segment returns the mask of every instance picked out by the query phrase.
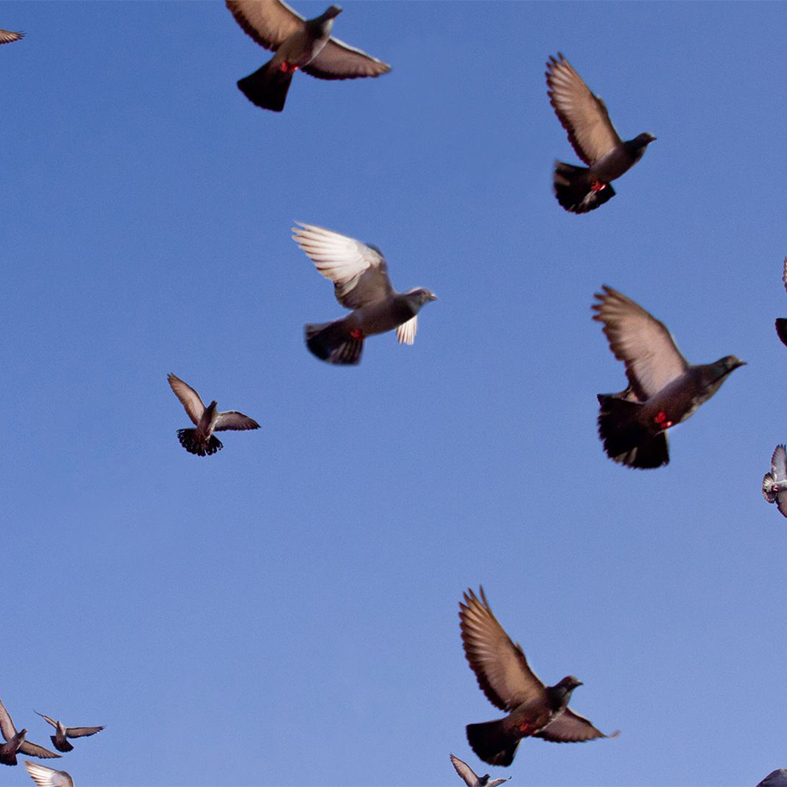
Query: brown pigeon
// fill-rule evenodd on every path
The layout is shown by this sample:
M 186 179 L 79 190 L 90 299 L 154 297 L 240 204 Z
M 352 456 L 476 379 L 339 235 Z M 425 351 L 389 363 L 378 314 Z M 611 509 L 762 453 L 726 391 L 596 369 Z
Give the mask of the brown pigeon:
M 643 133 L 631 140 L 623 142 L 611 122 L 604 102 L 592 93 L 582 79 L 560 52 L 557 59 L 551 55 L 547 63 L 546 78 L 549 98 L 558 118 L 568 134 L 569 140 L 580 159 L 587 164 L 587 168 L 555 161 L 554 190 L 560 205 L 568 211 L 579 214 L 591 211 L 608 201 L 616 194 L 610 183 L 621 176 L 640 160 L 647 146 L 657 138 L 648 133 Z
M 72 777 L 66 772 L 57 770 L 29 761 L 25 761 L 24 764 L 35 784 L 39 787 L 74 787 L 74 783 Z
M 783 344 L 787 345 L 787 319 L 783 318 L 778 318 L 775 320 L 776 332 Z M 783 277 L 783 282 L 787 290 L 787 257 L 784 258 Z
M 77 738 L 91 736 L 103 730 L 104 726 L 88 727 L 67 727 L 60 721 L 56 721 L 40 712 L 34 711 L 56 729 L 56 734 L 50 737 L 54 746 L 58 751 L 65 752 L 71 751 L 74 747 L 67 741 L 67 738 Z
M 275 52 L 274 57 L 257 71 L 238 81 L 238 87 L 255 106 L 278 112 L 283 110 L 293 75 L 297 69 L 324 80 L 337 80 L 364 77 L 376 77 L 389 71 L 390 66 L 353 47 L 346 44 L 330 35 L 335 18 L 342 10 L 338 5 L 331 5 L 322 15 L 307 21 L 281 0 L 226 0 L 226 5 L 240 26 L 257 44 Z
M 606 735 L 593 726 L 591 722 L 569 709 L 568 704 L 574 689 L 583 684 L 574 676 L 567 676 L 554 686 L 545 686 L 530 668 L 520 645 L 514 644 L 493 615 L 481 586 L 479 599 L 471 589 L 464 594 L 464 603 L 460 602 L 460 625 L 465 654 L 483 692 L 495 706 L 509 713 L 503 719 L 466 726 L 468 742 L 478 757 L 489 764 L 501 766 L 511 765 L 521 738 L 537 737 L 554 742 L 581 742 L 597 738 L 612 737 L 618 734 Z
M 217 412 L 217 403 L 214 399 L 207 408 L 196 391 L 175 375 L 170 373 L 167 380 L 197 429 L 182 429 L 177 432 L 180 443 L 190 453 L 201 456 L 212 455 L 223 448 L 223 444 L 213 435 L 213 431 L 236 430 L 251 430 L 260 428 L 259 424 L 248 416 L 236 411 Z
M 399 343 L 413 344 L 417 329 L 417 314 L 426 303 L 437 299 L 429 289 L 417 288 L 401 293 L 394 290 L 389 279 L 386 261 L 380 249 L 324 228 L 299 222 L 300 227 L 293 227 L 293 238 L 312 261 L 322 275 L 333 282 L 335 296 L 341 305 L 353 312 L 346 317 L 329 323 L 305 325 L 306 346 L 319 359 L 335 365 L 357 365 L 360 361 L 364 340 L 368 336 L 395 330 Z
M 14 42 L 19 40 L 24 37 L 24 32 L 16 32 L 5 30 L 0 28 L 0 45 Z
M 9 714 L 1 700 L 0 703 L 0 731 L 6 742 L 0 746 L 0 763 L 11 766 L 17 765 L 17 752 L 28 755 L 45 759 L 52 758 L 57 758 L 61 756 L 42 747 L 26 740 L 27 728 L 17 731 Z
M 625 363 L 629 387 L 621 394 L 599 394 L 600 412 L 598 419 L 599 435 L 609 458 L 625 465 L 642 469 L 659 467 L 670 462 L 665 431 L 687 419 L 716 392 L 730 373 L 746 363 L 733 356 L 726 356 L 711 364 L 691 366 L 683 357 L 666 327 L 628 297 L 605 285 L 595 296 L 600 302 L 593 304 L 594 319 L 603 323 L 603 329 L 615 357 Z

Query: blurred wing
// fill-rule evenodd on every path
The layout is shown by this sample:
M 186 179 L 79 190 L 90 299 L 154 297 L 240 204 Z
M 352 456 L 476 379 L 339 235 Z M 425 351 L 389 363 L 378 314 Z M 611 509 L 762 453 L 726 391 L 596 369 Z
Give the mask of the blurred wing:
M 634 393 L 641 402 L 648 399 L 686 371 L 688 364 L 677 348 L 671 335 L 665 326 L 632 300 L 604 284 L 602 293 L 594 296 L 601 301 L 592 305 L 593 310 L 597 312 L 592 318 L 605 324 L 603 329 L 615 357 L 625 363 L 627 376 Z
M 468 787 L 474 787 L 478 782 L 478 778 L 470 766 L 463 761 L 451 754 L 450 759 L 457 773 L 463 780 Z
M 32 778 L 38 787 L 73 787 L 74 783 L 71 777 L 68 773 L 57 770 L 29 761 L 25 761 L 24 764 Z
M 186 383 L 172 373 L 168 374 L 168 381 L 173 391 L 185 409 L 189 417 L 196 426 L 205 410 L 205 407 L 198 393 Z
M 95 727 L 84 727 L 66 728 L 65 732 L 68 738 L 77 738 L 91 736 L 103 730 L 105 726 L 97 726 Z
M 35 756 L 43 759 L 58 758 L 62 756 L 43 747 L 26 740 L 22 744 L 19 749 L 20 752 L 29 756 Z
M 10 715 L 1 701 L 0 702 L 0 731 L 7 742 L 16 735 L 16 731 Z
M 578 74 L 560 52 L 557 59 L 551 56 L 548 61 L 546 75 L 549 98 L 558 118 L 568 134 L 568 138 L 577 154 L 586 164 L 591 165 L 603 157 L 608 152 L 622 143 L 610 120 L 607 109 L 603 101 L 592 93 Z
M 466 657 L 477 678 L 480 687 L 491 703 L 502 710 L 509 711 L 523 702 L 537 700 L 545 695 L 545 686 L 531 670 L 520 646 L 514 644 L 493 615 L 481 587 L 479 600 L 471 589 L 464 594 L 464 603 L 460 602 L 460 627 Z
M 349 309 L 355 309 L 372 302 L 391 296 L 394 292 L 388 277 L 386 260 L 379 251 L 357 240 L 321 227 L 296 222 L 301 226 L 293 228 L 293 238 L 312 261 L 320 273 L 334 283 L 336 297 L 340 304 Z
M 34 710 L 35 713 L 43 718 L 51 725 L 57 729 L 57 725 L 56 721 L 42 713 L 35 711 Z
M 787 490 L 781 490 L 781 488 L 776 497 L 777 505 L 778 509 L 783 516 L 787 517 Z
M 776 447 L 772 456 L 771 468 L 771 472 L 775 481 L 779 482 L 787 480 L 787 454 L 785 451 L 785 445 L 781 444 Z
M 214 427 L 214 431 L 236 430 L 251 430 L 260 428 L 260 426 L 256 421 L 245 415 L 236 411 L 227 411 L 219 413 Z
M 545 728 L 534 735 L 550 742 L 581 742 L 598 738 L 616 737 L 619 733 L 618 731 L 608 736 L 600 731 L 588 720 L 568 708 Z
M 767 473 L 763 476 L 762 489 L 762 494 L 768 503 L 772 503 L 776 502 L 778 492 L 773 491 L 773 487 L 776 485 L 772 473 Z
M 303 28 L 304 19 L 287 5 L 279 0 L 226 0 L 226 5 L 242 29 L 257 43 L 267 49 L 275 51 L 289 36 Z
M 10 43 L 19 40 L 24 37 L 24 33 L 20 32 L 16 32 L 0 29 L 0 45 Z
M 404 343 L 408 345 L 413 345 L 417 330 L 417 314 L 411 318 L 411 319 L 397 327 L 396 332 L 397 339 L 400 344 Z
M 315 77 L 328 80 L 337 80 L 364 77 L 377 77 L 391 70 L 391 66 L 371 56 L 359 49 L 352 47 L 341 41 L 332 37 L 318 54 L 316 58 L 303 68 L 303 71 Z

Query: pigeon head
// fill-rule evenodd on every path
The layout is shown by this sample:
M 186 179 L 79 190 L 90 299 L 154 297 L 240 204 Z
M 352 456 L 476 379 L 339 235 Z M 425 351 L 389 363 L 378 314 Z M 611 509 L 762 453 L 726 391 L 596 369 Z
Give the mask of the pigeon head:
M 575 676 L 566 676 L 556 685 L 550 688 L 550 692 L 560 698 L 565 698 L 566 704 L 571 694 L 576 687 L 583 685 Z
M 332 19 L 339 15 L 343 11 L 342 7 L 334 4 L 329 7 L 319 18 L 320 20 L 325 21 Z
M 431 301 L 437 300 L 437 296 L 435 295 L 429 290 L 425 288 L 415 288 L 404 293 L 404 296 L 410 305 L 413 306 L 416 312 L 425 304 Z
M 490 776 L 489 774 L 485 774 L 485 775 L 478 777 L 478 785 L 480 785 L 480 787 L 484 787 L 486 786 L 489 780 Z
M 645 147 L 657 139 L 655 136 L 647 132 L 644 132 L 635 137 L 632 141 L 637 148 L 643 148 Z
M 735 356 L 726 356 L 717 362 L 718 365 L 722 366 L 730 371 L 733 371 L 741 366 L 746 365 L 746 362 L 742 361 Z

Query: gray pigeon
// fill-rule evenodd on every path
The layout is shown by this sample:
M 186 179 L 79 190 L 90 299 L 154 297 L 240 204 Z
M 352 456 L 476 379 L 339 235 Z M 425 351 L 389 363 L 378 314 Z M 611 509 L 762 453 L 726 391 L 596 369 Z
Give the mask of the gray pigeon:
M 255 106 L 278 112 L 283 110 L 287 94 L 294 72 L 299 70 L 321 79 L 336 80 L 364 77 L 376 77 L 389 71 L 390 66 L 330 36 L 335 17 L 343 10 L 338 5 L 332 5 L 320 16 L 307 21 L 281 0 L 226 0 L 226 5 L 240 26 L 257 44 L 275 52 L 274 57 L 254 73 L 238 81 L 238 87 Z
M 561 206 L 568 211 L 580 214 L 593 210 L 611 199 L 616 194 L 610 182 L 620 177 L 640 160 L 649 144 L 657 138 L 646 132 L 624 143 L 613 126 L 603 100 L 592 93 L 582 79 L 562 54 L 558 52 L 558 58 L 551 56 L 547 63 L 546 79 L 550 101 L 577 155 L 588 167 L 581 167 L 555 161 L 554 192 Z
M 787 769 L 778 769 L 773 771 L 760 782 L 756 787 L 787 787 Z
M 212 455 L 223 448 L 223 444 L 213 435 L 213 431 L 236 430 L 251 430 L 260 428 L 259 424 L 248 416 L 236 411 L 217 412 L 217 403 L 214 399 L 206 408 L 198 393 L 186 383 L 170 372 L 168 379 L 171 388 L 184 407 L 188 415 L 197 428 L 193 429 L 181 429 L 177 432 L 180 443 L 190 453 L 201 456 Z
M 574 676 L 567 676 L 554 686 L 545 686 L 530 668 L 520 645 L 514 644 L 493 615 L 481 586 L 479 599 L 471 589 L 464 594 L 464 603 L 460 602 L 460 625 L 465 654 L 483 692 L 493 705 L 510 714 L 499 720 L 466 726 L 467 738 L 473 750 L 480 759 L 492 765 L 509 766 L 513 760 L 521 738 L 537 737 L 554 742 L 581 742 L 597 738 L 613 737 L 618 734 L 606 735 L 593 726 L 591 722 L 569 709 L 568 704 L 574 689 L 583 684 Z
M 72 777 L 66 772 L 57 770 L 25 760 L 24 764 L 30 775 L 38 787 L 74 787 L 74 783 Z
M 34 711 L 56 729 L 56 734 L 50 737 L 55 747 L 58 751 L 65 752 L 71 751 L 74 747 L 67 741 L 67 738 L 77 738 L 91 736 L 103 730 L 104 726 L 88 727 L 67 727 L 60 721 L 56 721 L 40 712 Z
M 777 446 L 773 453 L 771 463 L 771 471 L 763 476 L 762 493 L 768 503 L 777 503 L 778 509 L 783 516 L 787 517 L 787 457 L 784 444 Z
M 58 758 L 62 756 L 26 740 L 27 728 L 17 731 L 9 714 L 1 700 L 0 702 L 0 731 L 6 742 L 0 746 L 0 763 L 11 766 L 17 765 L 17 752 L 28 755 L 45 759 L 52 758 Z
M 593 304 L 594 319 L 603 323 L 603 329 L 615 357 L 625 363 L 629 387 L 619 394 L 599 394 L 600 412 L 598 419 L 598 429 L 607 455 L 615 461 L 635 468 L 657 468 L 670 462 L 665 431 L 690 417 L 696 409 L 713 395 L 732 371 L 745 364 L 734 356 L 726 356 L 711 364 L 691 366 L 678 350 L 667 328 L 628 297 L 605 285 L 602 292 L 595 295 L 599 302 Z
M 457 773 L 463 780 L 468 787 L 495 787 L 508 781 L 512 777 L 494 779 L 490 781 L 490 775 L 486 774 L 480 777 L 474 772 L 470 766 L 460 759 L 450 753 L 450 759 Z
M 16 32 L 5 30 L 0 28 L 0 45 L 14 42 L 19 40 L 24 37 L 24 32 Z
M 787 319 L 783 318 L 778 318 L 775 320 L 776 332 L 783 344 L 787 345 Z M 783 264 L 783 282 L 787 290 L 787 257 L 785 257 Z
M 357 365 L 360 361 L 364 340 L 367 336 L 384 333 L 395 329 L 399 343 L 413 344 L 417 329 L 417 315 L 424 304 L 437 299 L 429 289 L 417 288 L 400 294 L 391 285 L 386 261 L 380 249 L 322 227 L 296 222 L 301 226 L 293 228 L 293 238 L 312 261 L 320 273 L 334 284 L 336 298 L 343 307 L 354 311 L 346 317 L 332 322 L 305 325 L 306 346 L 319 359 L 336 365 Z

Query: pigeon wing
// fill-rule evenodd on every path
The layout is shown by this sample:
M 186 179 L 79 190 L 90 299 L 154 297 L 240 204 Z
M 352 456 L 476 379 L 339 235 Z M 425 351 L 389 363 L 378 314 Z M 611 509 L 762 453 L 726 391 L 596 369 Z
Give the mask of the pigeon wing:
M 417 330 L 417 323 L 418 315 L 416 314 L 409 320 L 396 328 L 396 333 L 397 339 L 400 344 L 404 343 L 408 345 L 413 345 Z
M 171 373 L 167 375 L 169 383 L 173 391 L 185 409 L 189 417 L 196 426 L 205 410 L 205 407 L 198 393 L 186 383 L 175 375 Z
M 773 491 L 773 488 L 776 484 L 773 474 L 769 472 L 763 476 L 762 491 L 764 497 L 768 503 L 772 503 L 776 502 L 778 493 Z
M 784 444 L 781 444 L 776 447 L 772 456 L 771 467 L 771 472 L 775 481 L 779 482 L 787 480 L 787 452 Z
M 57 728 L 57 722 L 51 718 L 47 716 L 46 715 L 36 711 L 34 711 L 35 713 L 43 718 L 52 726 L 56 728 Z
M 19 751 L 24 754 L 44 759 L 56 758 L 60 758 L 61 755 L 51 751 L 43 747 L 26 740 L 20 745 Z
M 287 5 L 279 0 L 226 0 L 226 5 L 242 29 L 257 43 L 267 49 L 275 51 L 289 37 L 303 28 L 304 20 L 300 15 Z
M 778 769 L 773 771 L 760 782 L 756 787 L 787 787 L 787 769 Z
M 550 102 L 567 133 L 574 150 L 582 161 L 591 166 L 612 149 L 622 144 L 621 140 L 610 120 L 607 109 L 603 101 L 592 93 L 582 79 L 560 52 L 557 59 L 551 56 L 547 63 L 546 77 Z
M 356 309 L 369 303 L 392 296 L 394 291 L 389 279 L 385 258 L 380 251 L 357 240 L 321 227 L 297 222 L 301 227 L 293 227 L 293 238 L 312 261 L 320 273 L 334 283 L 336 297 L 340 304 L 349 309 Z
M 640 401 L 645 401 L 658 392 L 688 369 L 688 363 L 678 350 L 670 333 L 666 327 L 628 297 L 603 284 L 603 294 L 595 294 L 600 302 L 593 304 L 594 319 L 603 323 L 603 329 L 615 357 L 625 363 L 627 376 L 632 389 Z
M 103 730 L 105 726 L 97 726 L 95 727 L 72 727 L 66 728 L 65 733 L 68 738 L 77 738 L 91 736 Z
M 469 765 L 452 754 L 450 754 L 450 759 L 457 773 L 463 780 L 468 787 L 475 787 L 478 783 L 478 777 Z
M 0 700 L 0 731 L 2 734 L 4 739 L 7 741 L 14 737 L 17 733 L 16 729 L 8 712 L 2 702 Z
M 17 41 L 24 37 L 24 33 L 20 32 L 16 32 L 0 29 L 0 45 L 9 43 Z
M 601 732 L 587 719 L 567 708 L 563 713 L 539 732 L 534 734 L 534 737 L 539 737 L 547 741 L 560 743 L 569 742 L 582 742 L 598 738 L 616 737 L 620 731 L 607 735 Z
M 219 413 L 214 426 L 214 431 L 237 430 L 251 430 L 260 428 L 260 425 L 253 419 L 237 411 L 227 411 Z
M 74 787 L 74 781 L 68 773 L 50 768 L 30 761 L 25 761 L 24 764 L 28 771 L 31 777 L 38 787 Z
M 545 686 L 532 671 L 520 646 L 512 642 L 493 614 L 486 600 L 483 588 L 480 588 L 480 600 L 471 589 L 464 594 L 464 603 L 460 602 L 460 629 L 466 657 L 477 678 L 480 687 L 491 703 L 502 710 L 509 711 L 521 703 L 545 698 Z
M 325 46 L 311 62 L 303 68 L 304 72 L 320 79 L 333 80 L 351 79 L 362 77 L 377 77 L 391 70 L 391 66 L 371 56 L 359 49 L 352 47 L 336 38 L 331 37 Z

